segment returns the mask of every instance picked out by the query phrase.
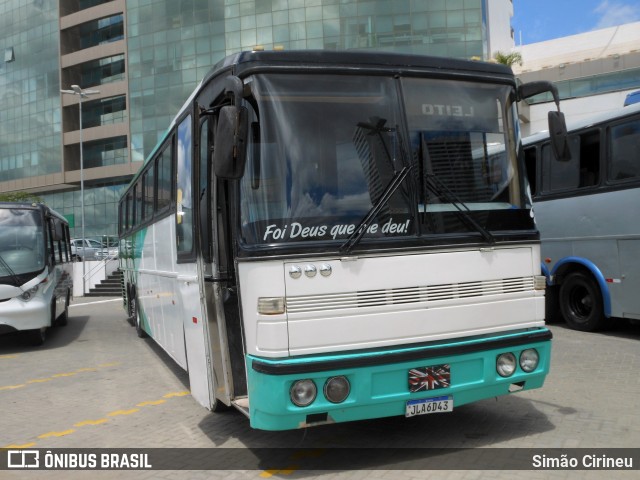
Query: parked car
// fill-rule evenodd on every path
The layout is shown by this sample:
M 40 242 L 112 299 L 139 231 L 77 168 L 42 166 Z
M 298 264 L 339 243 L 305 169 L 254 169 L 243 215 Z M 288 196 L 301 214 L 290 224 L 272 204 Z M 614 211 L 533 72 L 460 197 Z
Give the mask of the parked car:
M 113 235 L 104 235 L 95 238 L 102 243 L 103 247 L 101 254 L 101 259 L 117 259 L 119 254 L 119 240 L 117 236 Z
M 71 239 L 71 245 L 72 257 L 81 260 L 99 260 L 103 258 L 103 250 L 106 250 L 102 243 L 93 239 L 84 239 L 84 247 L 83 244 L 83 239 Z
M 96 252 L 96 258 L 102 260 L 112 259 L 116 259 L 118 258 L 119 250 L 117 246 L 111 246 L 109 247 L 103 246 L 102 250 L 98 252 Z

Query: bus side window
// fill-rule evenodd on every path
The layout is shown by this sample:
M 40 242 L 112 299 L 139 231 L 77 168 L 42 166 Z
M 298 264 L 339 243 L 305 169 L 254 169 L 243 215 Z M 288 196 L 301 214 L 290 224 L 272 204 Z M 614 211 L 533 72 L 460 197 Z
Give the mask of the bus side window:
M 212 226 L 210 213 L 211 197 L 211 165 L 209 156 L 210 148 L 211 134 L 210 125 L 212 122 L 210 118 L 205 118 L 201 123 L 200 128 L 199 151 L 199 169 L 198 173 L 199 183 L 198 194 L 200 222 L 200 241 L 203 257 L 206 263 L 211 263 L 213 260 L 213 250 L 211 230 Z
M 638 153 L 640 150 L 640 121 L 636 120 L 611 127 L 609 134 L 608 179 L 614 182 L 618 182 L 636 178 L 640 175 L 637 158 Z
M 566 192 L 577 188 L 579 184 L 579 157 L 576 153 L 577 148 L 573 148 L 576 143 L 577 137 L 573 136 L 569 140 L 571 152 L 571 160 L 563 162 L 557 161 L 551 147 L 550 143 L 543 144 L 541 148 L 542 168 L 542 191 L 549 193 Z
M 176 240 L 178 256 L 179 259 L 189 260 L 194 252 L 193 247 L 193 218 L 194 206 L 192 190 L 192 136 L 191 117 L 188 116 L 182 120 L 177 129 L 177 162 L 176 219 Z
M 600 131 L 596 130 L 580 134 L 579 157 L 580 173 L 579 184 L 579 188 L 589 187 L 598 185 L 600 181 Z
M 135 206 L 134 225 L 138 226 L 142 223 L 143 201 L 143 187 L 142 182 L 143 181 L 139 180 L 134 187 L 134 200 Z
M 537 174 L 538 170 L 537 159 L 538 149 L 534 146 L 526 148 L 524 151 L 525 157 L 525 163 L 528 180 L 530 185 L 531 193 L 532 197 L 536 196 L 538 192 L 537 185 Z
M 126 202 L 126 229 L 128 230 L 132 228 L 133 228 L 133 197 L 131 192 L 130 191 L 127 195 Z
M 71 261 L 71 256 L 70 235 L 68 223 L 64 225 L 65 236 L 64 240 L 65 248 L 65 261 L 67 262 Z
M 160 212 L 169 207 L 171 200 L 172 172 L 171 154 L 172 148 L 172 143 L 170 142 L 164 149 L 157 159 L 156 166 L 157 185 L 156 202 L 156 211 Z

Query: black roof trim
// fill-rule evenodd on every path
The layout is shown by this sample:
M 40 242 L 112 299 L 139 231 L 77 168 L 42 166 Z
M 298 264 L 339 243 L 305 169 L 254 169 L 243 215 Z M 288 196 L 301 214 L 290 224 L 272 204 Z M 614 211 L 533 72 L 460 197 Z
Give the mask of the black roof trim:
M 235 75 L 242 77 L 257 70 L 314 70 L 318 69 L 333 70 L 337 69 L 344 73 L 362 71 L 376 71 L 401 74 L 424 72 L 439 73 L 443 75 L 473 75 L 495 77 L 515 83 L 512 71 L 509 67 L 501 64 L 442 57 L 415 55 L 383 52 L 359 51 L 298 50 L 300 51 L 266 51 L 244 52 L 231 55 L 217 63 L 205 77 L 204 83 L 221 72 L 232 69 Z

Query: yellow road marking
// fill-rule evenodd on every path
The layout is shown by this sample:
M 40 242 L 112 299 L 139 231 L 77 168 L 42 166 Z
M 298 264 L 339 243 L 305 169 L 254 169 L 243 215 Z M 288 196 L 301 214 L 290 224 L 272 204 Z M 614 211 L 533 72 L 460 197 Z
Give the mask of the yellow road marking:
M 11 390 L 21 388 L 25 386 L 25 384 L 18 384 L 20 385 L 16 385 L 4 386 L 0 387 L 0 390 Z
M 161 400 L 163 399 L 159 400 L 153 401 L 149 401 L 141 402 L 135 406 L 142 407 L 150 405 L 158 405 L 166 402 L 166 400 Z
M 42 439 L 53 437 L 61 437 L 76 432 L 75 428 L 62 431 L 54 431 L 39 435 L 37 438 Z M 81 427 L 91 425 L 97 425 L 109 422 L 107 418 L 103 418 L 96 420 L 86 420 L 74 424 L 74 427 Z M 139 407 L 128 410 L 120 410 L 114 411 L 106 415 L 111 417 L 123 415 L 129 415 L 140 411 Z M 27 448 L 32 447 L 37 444 L 34 442 L 23 444 L 11 444 L 0 448 L 0 449 L 19 448 Z M 142 402 L 136 406 L 159 405 L 167 402 L 166 400 L 161 399 Z M 185 396 L 190 394 L 189 390 L 180 392 L 174 392 L 164 395 L 165 398 L 180 397 Z M 276 470 L 273 472 L 278 473 L 282 473 L 287 475 L 296 470 L 294 469 Z M 49 379 L 40 379 L 40 381 L 46 381 Z M 1 389 L 5 387 L 0 387 Z
M 82 372 L 93 372 L 99 369 L 95 367 L 87 367 L 78 369 L 72 372 L 67 372 L 54 374 L 49 377 L 45 378 L 40 378 L 28 380 L 27 379 L 26 384 L 4 386 L 0 386 L 0 390 L 10 390 L 23 387 L 27 384 L 44 383 L 56 378 L 70 377 Z M 115 366 L 120 364 L 120 362 L 113 362 L 101 364 L 97 367 L 108 367 Z
M 290 467 L 286 469 L 281 469 L 267 470 L 263 471 L 260 475 L 260 477 L 265 478 L 269 478 L 276 474 L 290 475 L 299 469 L 296 467 Z
M 59 437 L 71 434 L 71 433 L 75 432 L 75 429 L 69 429 L 64 431 L 58 432 L 49 432 L 45 434 L 40 435 L 36 438 L 42 439 L 52 437 Z
M 107 414 L 107 416 L 112 416 L 129 415 L 135 413 L 139 411 L 139 409 L 135 408 L 134 409 L 124 410 L 118 410 Z
M 0 355 L 0 359 L 12 359 L 17 357 L 19 355 L 17 354 L 8 354 L 6 355 Z
M 108 419 L 104 418 L 103 419 L 95 420 L 87 420 L 74 424 L 74 427 L 80 427 L 90 425 L 97 425 L 102 424 L 108 422 Z
M 12 444 L 4 446 L 3 449 L 20 449 L 29 448 L 34 446 L 36 445 L 35 441 L 30 443 L 22 444 Z
M 107 363 L 99 364 L 98 367 L 108 367 L 120 365 L 120 362 L 113 362 L 111 363 Z
M 181 397 L 184 396 L 188 395 L 191 393 L 188 391 L 182 391 L 180 392 L 174 392 L 164 395 L 163 398 Z
M 42 383 L 47 382 L 53 380 L 50 378 L 43 378 L 39 379 L 35 379 L 29 380 L 26 382 L 29 384 L 38 383 Z

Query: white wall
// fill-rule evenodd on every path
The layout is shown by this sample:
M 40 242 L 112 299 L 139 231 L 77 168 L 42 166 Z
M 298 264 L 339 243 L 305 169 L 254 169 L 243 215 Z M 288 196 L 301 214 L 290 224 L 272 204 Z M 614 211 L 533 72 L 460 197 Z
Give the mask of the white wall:
M 489 58 L 493 58 L 496 52 L 509 53 L 513 50 L 515 45 L 514 40 L 511 36 L 511 19 L 513 16 L 513 4 L 511 0 L 487 0 L 487 7 L 488 52 Z
M 85 293 L 103 280 L 118 268 L 118 260 L 112 260 L 107 262 L 101 261 L 85 261 L 84 270 L 86 277 Z M 73 262 L 73 282 L 74 280 L 73 293 L 73 297 L 83 297 L 83 292 L 82 284 L 83 280 L 83 262 Z

